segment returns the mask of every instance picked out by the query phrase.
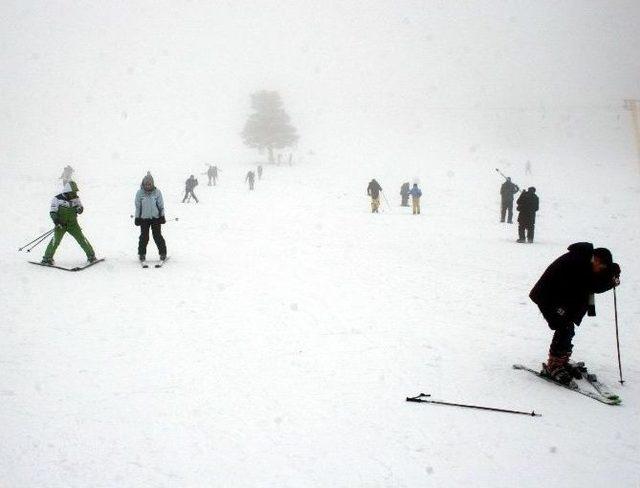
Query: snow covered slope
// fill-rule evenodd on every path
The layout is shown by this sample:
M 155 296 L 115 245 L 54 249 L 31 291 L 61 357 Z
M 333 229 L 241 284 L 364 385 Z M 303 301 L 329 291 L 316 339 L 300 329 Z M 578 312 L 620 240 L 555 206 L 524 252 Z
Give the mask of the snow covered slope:
M 10 210 L 2 213 L 0 364 L 0 487 L 402 486 L 633 486 L 639 481 L 640 369 L 637 362 L 639 306 L 637 299 L 640 192 L 637 170 L 631 163 L 612 174 L 610 165 L 565 165 L 561 171 L 550 162 L 534 162 L 531 177 L 515 166 L 504 169 L 522 186 L 536 185 L 541 201 L 535 245 L 516 245 L 516 227 L 498 223 L 499 177 L 492 162 L 415 164 L 414 174 L 388 164 L 349 165 L 321 157 L 291 168 L 266 166 L 264 178 L 251 193 L 242 182 L 249 165 L 223 163 L 219 187 L 207 187 L 203 175 L 196 191 L 202 203 L 180 204 L 183 179 L 198 168 L 159 166 L 84 171 L 79 163 L 78 178 L 86 210 L 80 219 L 85 233 L 105 262 L 78 274 L 26 265 L 28 255 L 15 253 L 18 246 L 49 227 L 47 208 L 58 175 L 25 165 L 8 167 L 0 188 Z M 610 247 L 623 270 L 618 299 L 625 386 L 618 386 L 612 293 L 597 296 L 598 316 L 586 319 L 576 334 L 575 358 L 584 361 L 624 398 L 622 407 L 605 406 L 510 368 L 515 361 L 536 367 L 545 357 L 551 333 L 526 295 L 548 263 L 578 239 Z M 131 220 L 133 196 L 146 169 L 151 169 L 166 198 L 167 216 L 181 219 L 163 226 L 171 259 L 163 270 L 141 269 L 136 262 L 137 231 Z M 540 418 L 407 403 L 405 397 L 430 392 L 434 399 L 540 412 Z M 418 176 L 424 193 L 422 216 L 398 207 L 400 183 Z M 378 216 L 370 214 L 365 189 L 371 176 L 380 180 L 389 203 Z M 55 257 L 61 265 L 83 262 L 82 250 L 67 236 Z M 148 256 L 156 255 L 151 241 Z

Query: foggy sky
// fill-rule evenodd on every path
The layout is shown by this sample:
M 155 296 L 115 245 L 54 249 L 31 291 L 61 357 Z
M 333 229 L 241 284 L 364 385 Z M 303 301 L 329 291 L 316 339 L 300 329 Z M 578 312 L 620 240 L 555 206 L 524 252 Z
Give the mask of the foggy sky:
M 0 7 L 2 161 L 38 160 L 55 162 L 79 159 L 121 159 L 206 158 L 219 153 L 230 157 L 249 109 L 249 93 L 263 88 L 281 91 L 286 107 L 307 145 L 360 143 L 386 132 L 403 136 L 441 118 L 443 126 L 467 117 L 467 112 L 501 114 L 520 109 L 537 111 L 572 108 L 580 113 L 605 112 L 626 98 L 639 98 L 640 4 L 636 1 L 455 1 L 332 2 L 188 1 L 54 2 L 4 0 Z

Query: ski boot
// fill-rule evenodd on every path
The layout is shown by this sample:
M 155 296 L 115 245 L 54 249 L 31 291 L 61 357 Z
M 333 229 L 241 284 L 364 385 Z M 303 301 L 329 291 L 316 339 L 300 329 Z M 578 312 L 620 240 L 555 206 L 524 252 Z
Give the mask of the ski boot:
M 565 386 L 570 386 L 575 383 L 571 374 L 564 365 L 560 365 L 555 367 L 549 367 L 546 363 L 542 363 L 542 369 L 541 374 L 542 374 Z
M 51 266 L 55 264 L 53 258 L 45 258 L 43 257 L 41 261 L 41 264 L 45 265 L 49 265 Z
M 571 375 L 575 379 L 582 379 L 587 373 L 587 369 L 584 362 L 568 362 L 565 367 L 566 369 Z
M 140 262 L 144 262 L 146 260 L 146 256 L 144 255 L 139 255 L 139 260 Z
M 87 260 L 89 264 L 94 262 L 98 259 L 94 256 L 91 256 L 87 258 Z

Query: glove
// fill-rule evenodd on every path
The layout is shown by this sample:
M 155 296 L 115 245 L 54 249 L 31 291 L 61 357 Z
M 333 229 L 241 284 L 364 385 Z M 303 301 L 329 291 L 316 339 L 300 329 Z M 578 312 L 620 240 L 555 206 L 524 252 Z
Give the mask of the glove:
M 78 214 L 82 214 L 84 209 L 83 208 L 81 205 L 80 207 L 76 207 L 76 213 Z
M 67 226 L 58 221 L 55 225 L 56 228 L 59 229 L 65 229 L 66 227 Z
M 140 226 L 142 222 L 142 218 L 135 217 L 137 218 L 134 219 L 134 223 L 136 226 Z
M 620 267 L 617 263 L 613 263 L 611 266 L 611 270 L 613 277 L 612 276 L 612 281 L 614 286 L 618 286 L 620 283 L 620 275 L 621 271 Z
M 564 316 L 566 312 L 562 307 L 558 307 L 555 312 L 558 315 L 562 317 Z
M 159 218 L 159 223 L 161 224 L 165 224 L 166 222 L 165 216 L 163 215 L 162 214 Z

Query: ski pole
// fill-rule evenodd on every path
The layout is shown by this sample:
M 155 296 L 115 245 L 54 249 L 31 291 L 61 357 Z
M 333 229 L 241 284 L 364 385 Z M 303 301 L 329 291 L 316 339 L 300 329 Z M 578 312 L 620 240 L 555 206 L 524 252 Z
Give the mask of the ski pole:
M 496 170 L 503 178 L 507 179 L 507 177 L 497 168 L 495 168 L 495 172 Z
M 45 237 L 46 237 L 55 231 L 55 227 L 50 230 L 42 234 L 26 244 L 18 249 L 18 251 L 20 251 L 25 248 L 29 246 L 35 242 Z
M 541 416 L 541 414 L 538 414 L 533 411 L 529 412 L 520 411 L 505 409 L 473 405 L 465 404 L 461 404 L 431 400 L 425 399 L 425 397 L 430 397 L 431 395 L 421 393 L 415 397 L 407 397 L 406 401 L 410 402 L 425 403 L 459 407 L 492 411 L 508 413 L 525 415 L 534 417 Z
M 620 380 L 619 381 L 622 386 L 624 382 L 622 376 L 621 360 L 620 349 L 619 338 L 618 325 L 617 302 L 616 290 L 616 286 L 613 287 L 614 299 L 614 312 L 615 324 L 616 336 L 617 354 L 619 369 Z
M 177 217 L 172 219 L 166 220 L 167 224 L 169 222 L 175 221 L 179 221 L 179 218 Z M 132 215 L 130 215 L 130 218 L 134 218 L 134 216 Z
M 385 194 L 381 191 L 383 197 L 389 209 L 390 211 L 391 209 L 391 207 L 387 199 Z
M 47 234 L 42 237 L 36 242 L 27 249 L 26 252 L 30 252 L 36 247 L 47 239 L 53 232 Z

